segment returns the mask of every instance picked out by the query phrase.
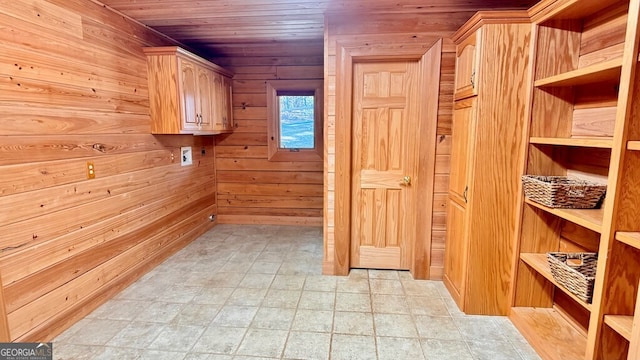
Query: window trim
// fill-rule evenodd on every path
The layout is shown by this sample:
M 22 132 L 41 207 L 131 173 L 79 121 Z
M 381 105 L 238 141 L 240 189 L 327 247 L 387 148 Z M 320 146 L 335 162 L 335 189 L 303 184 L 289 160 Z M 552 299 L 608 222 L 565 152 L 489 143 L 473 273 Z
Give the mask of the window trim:
M 324 80 L 273 80 L 267 82 L 267 103 L 268 161 L 323 161 L 323 111 L 324 105 L 323 96 Z M 279 142 L 280 138 L 279 113 L 280 113 L 278 96 L 280 92 L 287 93 L 304 92 L 308 93 L 313 91 L 314 101 L 314 148 L 310 149 L 291 149 L 281 148 Z

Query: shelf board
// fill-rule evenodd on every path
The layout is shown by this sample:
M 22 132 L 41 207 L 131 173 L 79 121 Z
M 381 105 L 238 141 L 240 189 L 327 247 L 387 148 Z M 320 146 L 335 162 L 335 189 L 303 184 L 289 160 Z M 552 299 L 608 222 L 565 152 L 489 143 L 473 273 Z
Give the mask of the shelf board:
M 565 287 L 561 285 L 553 278 L 547 258 L 547 254 L 531 253 L 521 253 L 520 256 L 521 260 L 523 261 L 552 283 L 554 284 L 554 286 L 565 293 L 580 305 L 587 310 L 591 312 L 591 304 L 585 302 L 573 294 L 568 291 Z
M 619 241 L 624 243 L 637 249 L 640 249 L 640 232 L 616 232 L 615 238 Z
M 640 150 L 640 141 L 628 141 L 627 144 L 627 149 L 629 150 L 633 150 L 637 151 Z
M 611 60 L 602 62 L 589 66 L 549 77 L 537 80 L 534 83 L 536 87 L 551 86 L 573 86 L 601 82 L 609 80 L 619 80 L 622 66 L 622 58 L 616 58 Z
M 600 234 L 602 227 L 603 209 L 566 209 L 552 208 L 548 207 L 526 198 L 525 203 L 543 210 L 554 215 L 584 227 Z
M 611 328 L 626 339 L 630 341 L 632 333 L 633 321 L 633 316 L 617 315 L 604 315 L 604 322 Z
M 558 312 L 551 308 L 538 308 L 516 307 L 511 309 L 509 317 L 513 323 L 541 357 L 545 359 L 562 360 L 581 360 L 585 358 L 586 346 L 586 337 L 578 331 Z
M 540 137 L 530 137 L 530 143 L 535 144 L 552 145 L 569 146 L 580 147 L 603 148 L 612 148 L 613 143 L 613 139 L 609 137 L 593 137 L 571 138 Z
M 591 14 L 596 13 L 618 2 L 618 0 L 570 0 L 568 1 L 560 2 L 561 6 L 558 6 L 549 11 L 545 11 L 541 16 L 534 17 L 534 21 L 539 22 L 555 19 L 581 19 Z

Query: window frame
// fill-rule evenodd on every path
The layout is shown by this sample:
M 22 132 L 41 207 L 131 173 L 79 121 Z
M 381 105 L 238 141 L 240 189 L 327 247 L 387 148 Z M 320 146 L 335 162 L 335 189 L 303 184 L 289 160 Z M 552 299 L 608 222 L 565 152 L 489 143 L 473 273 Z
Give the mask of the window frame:
M 272 80 L 267 82 L 267 103 L 268 161 L 323 161 L 323 111 L 324 105 L 323 96 L 324 80 Z M 289 148 L 280 148 L 280 116 L 279 95 L 289 95 L 297 93 L 308 95 L 313 92 L 314 100 L 314 148 L 303 149 Z

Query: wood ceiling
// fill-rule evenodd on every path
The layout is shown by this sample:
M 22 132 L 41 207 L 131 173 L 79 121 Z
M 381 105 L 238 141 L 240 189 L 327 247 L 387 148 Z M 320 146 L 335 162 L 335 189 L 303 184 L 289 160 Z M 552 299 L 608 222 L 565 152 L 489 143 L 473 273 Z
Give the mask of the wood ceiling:
M 396 13 L 417 12 L 426 14 L 440 12 L 475 11 L 485 9 L 516 9 L 527 8 L 538 0 L 97 0 L 104 4 L 210 57 L 253 55 L 271 56 L 276 55 L 290 55 L 315 53 L 314 55 L 322 54 L 323 44 L 324 16 L 325 12 L 351 13 L 355 16 L 370 13 Z

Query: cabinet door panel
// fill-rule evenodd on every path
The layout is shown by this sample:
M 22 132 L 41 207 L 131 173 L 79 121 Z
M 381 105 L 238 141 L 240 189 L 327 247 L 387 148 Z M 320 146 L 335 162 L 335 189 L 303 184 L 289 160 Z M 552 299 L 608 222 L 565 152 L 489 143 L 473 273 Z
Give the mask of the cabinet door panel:
M 214 129 L 217 131 L 221 131 L 225 130 L 224 117 L 224 111 L 225 107 L 224 102 L 224 84 L 223 75 L 214 72 L 212 82 L 213 86 L 214 98 Z
M 232 96 L 232 79 L 227 77 L 223 77 L 223 102 L 224 104 L 222 114 L 223 112 L 223 121 L 225 125 L 225 130 L 232 130 L 234 126 L 233 119 Z
M 196 65 L 189 61 L 180 58 L 181 82 L 181 100 L 183 120 L 183 130 L 198 130 L 198 106 L 199 108 L 198 97 L 197 70 Z
M 470 36 L 456 47 L 456 65 L 455 88 L 455 96 L 456 100 L 475 95 L 477 95 L 477 77 L 478 72 L 481 30 L 477 30 L 474 34 Z
M 462 307 L 464 295 L 467 261 L 467 241 L 466 218 L 466 208 L 455 200 L 449 199 L 447 231 L 445 250 L 445 264 L 444 273 L 449 285 L 453 286 L 454 293 L 452 293 L 458 305 Z
M 461 201 L 466 203 L 468 198 L 470 171 L 472 162 L 473 148 L 473 141 L 475 125 L 475 120 L 476 98 L 472 98 L 456 102 L 454 110 L 452 133 L 451 164 L 450 181 L 450 191 L 454 196 L 458 196 Z
M 214 109 L 213 104 L 214 96 L 212 82 L 211 77 L 212 79 L 213 74 L 210 70 L 203 68 L 199 68 L 198 71 L 199 110 L 199 114 L 201 115 L 199 127 L 202 131 L 213 130 L 213 119 Z

